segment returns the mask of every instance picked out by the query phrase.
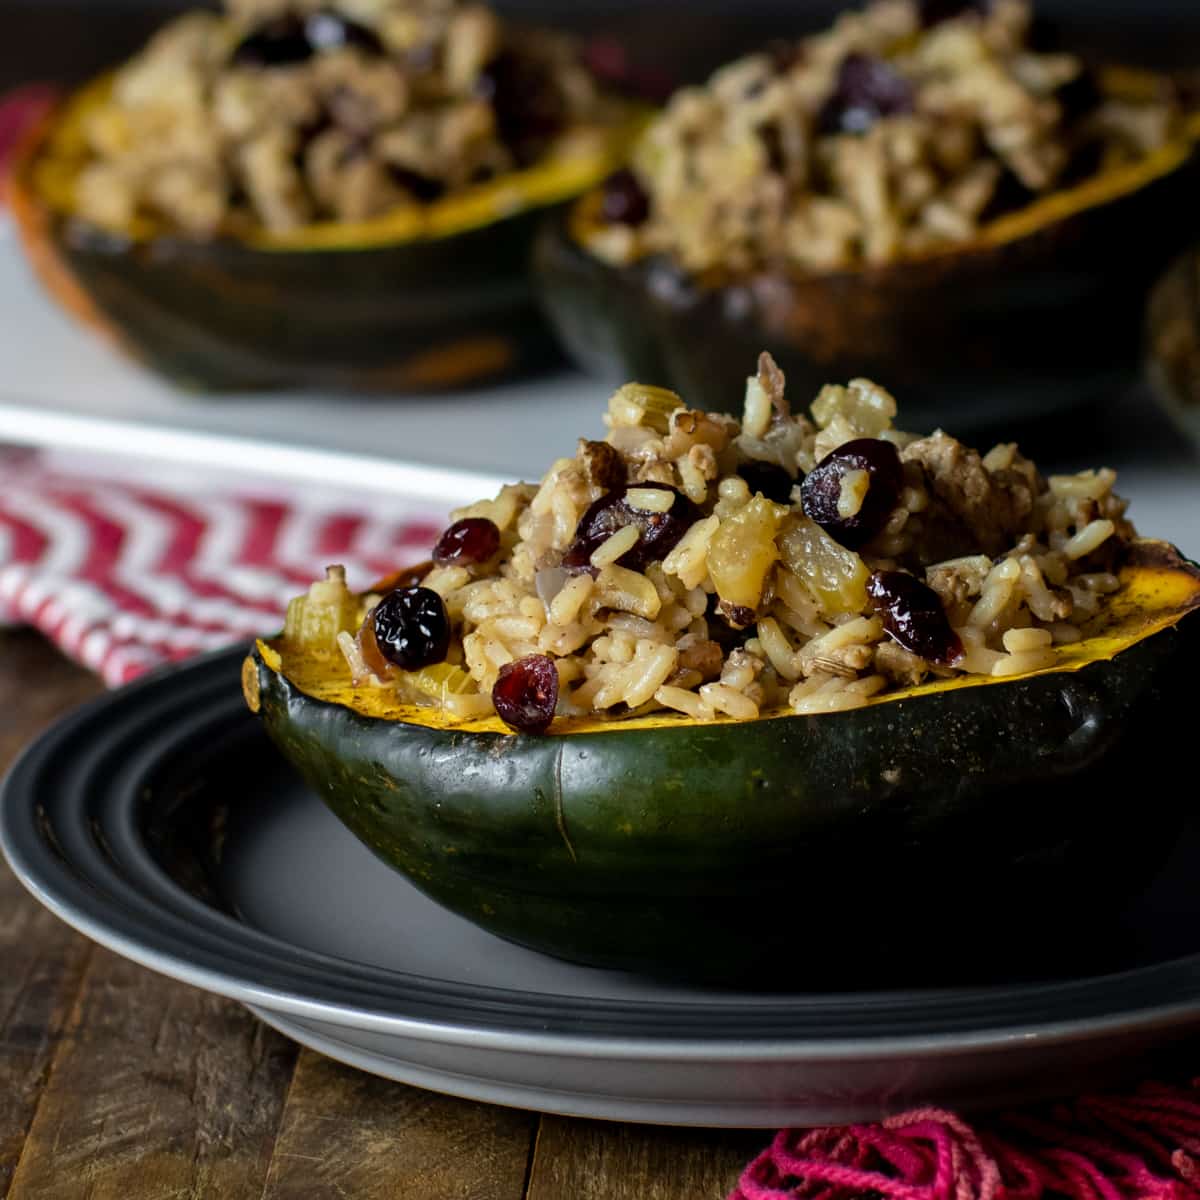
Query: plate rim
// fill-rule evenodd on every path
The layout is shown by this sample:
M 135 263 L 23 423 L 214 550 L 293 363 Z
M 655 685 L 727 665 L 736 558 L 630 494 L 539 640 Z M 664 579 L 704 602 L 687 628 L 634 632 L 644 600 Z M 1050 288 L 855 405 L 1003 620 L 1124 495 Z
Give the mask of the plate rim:
M 634 1037 L 587 1036 L 491 1029 L 431 1021 L 310 999 L 272 988 L 255 988 L 230 975 L 193 966 L 174 954 L 156 953 L 59 903 L 56 899 L 19 874 L 23 886 L 54 915 L 101 946 L 161 975 L 252 1007 L 278 1011 L 301 1018 L 370 1032 L 434 1040 L 450 1045 L 571 1057 L 753 1062 L 757 1061 L 868 1062 L 912 1057 L 946 1057 L 990 1051 L 1000 1054 L 1018 1044 L 1026 1048 L 1036 1041 L 1057 1045 L 1143 1032 L 1152 1033 L 1194 1023 L 1200 1010 L 1196 1004 L 1183 1003 L 1153 1007 L 1133 1017 L 1093 1018 L 979 1032 L 824 1039 L 799 1037 L 770 1039 Z
M 911 1033 L 865 1033 L 841 1037 L 715 1033 L 707 1036 L 671 1037 L 652 1032 L 631 1036 L 474 1024 L 461 1020 L 428 1020 L 393 1010 L 308 997 L 301 990 L 256 986 L 240 971 L 222 971 L 188 962 L 184 940 L 159 933 L 159 944 L 137 929 L 139 922 L 151 927 L 160 910 L 148 902 L 139 915 L 106 895 L 95 897 L 98 916 L 82 910 L 70 890 L 81 886 L 77 867 L 50 846 L 48 830 L 40 826 L 34 789 L 41 760 L 56 743 L 99 720 L 119 705 L 143 702 L 161 689 L 183 689 L 194 676 L 227 668 L 232 681 L 246 648 L 240 645 L 202 655 L 182 665 L 155 670 L 135 683 L 93 699 L 53 725 L 22 752 L 0 788 L 0 848 L 23 886 L 50 911 L 84 935 L 144 967 L 232 999 L 335 1025 L 456 1044 L 580 1057 L 621 1055 L 632 1058 L 775 1060 L 847 1061 L 999 1051 L 1033 1042 L 1060 1043 L 1163 1030 L 1196 1022 L 1200 1015 L 1200 953 L 1115 973 L 1068 981 L 1067 988 L 1102 985 L 1121 978 L 1142 979 L 1165 968 L 1183 968 L 1193 986 L 1187 997 L 1096 1015 L 1041 1021 L 1011 1021 L 977 1029 Z M 399 980 L 422 978 L 459 993 L 487 998 L 501 1006 L 517 997 L 532 998 L 568 1011 L 581 1006 L 576 997 L 413 976 L 385 968 L 372 968 Z M 736 1005 L 649 999 L 617 1002 L 615 1007 L 710 1015 L 736 1016 Z M 1047 990 L 1045 985 L 946 989 L 947 993 L 995 994 Z M 920 990 L 874 993 L 894 1006 L 919 998 Z M 826 1006 L 853 998 L 853 992 L 820 996 Z

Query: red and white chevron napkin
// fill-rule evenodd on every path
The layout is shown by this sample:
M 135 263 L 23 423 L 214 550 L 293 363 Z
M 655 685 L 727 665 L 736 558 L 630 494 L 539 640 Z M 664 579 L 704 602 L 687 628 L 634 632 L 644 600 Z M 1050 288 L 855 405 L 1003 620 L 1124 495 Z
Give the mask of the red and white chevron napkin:
M 0 621 L 36 626 L 68 654 L 116 687 L 153 667 L 278 628 L 287 602 L 332 562 L 345 563 L 352 586 L 361 587 L 425 555 L 444 522 L 444 509 L 401 497 L 372 497 L 172 471 L 169 477 L 129 466 L 117 477 L 115 468 L 19 450 L 0 449 Z

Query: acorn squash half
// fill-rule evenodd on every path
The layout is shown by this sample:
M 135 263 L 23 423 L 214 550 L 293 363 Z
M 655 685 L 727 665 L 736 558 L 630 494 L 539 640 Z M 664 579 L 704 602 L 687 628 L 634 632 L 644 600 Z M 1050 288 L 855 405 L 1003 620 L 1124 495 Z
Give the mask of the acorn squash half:
M 715 411 L 740 403 L 744 384 L 738 366 L 766 347 L 801 393 L 815 394 L 828 378 L 887 378 L 903 395 L 914 428 L 948 425 L 961 430 L 1034 417 L 1103 396 L 1131 377 L 1139 364 L 1143 307 L 1155 277 L 1192 234 L 1195 205 L 1195 141 L 1200 135 L 1200 115 L 1191 115 L 1178 138 L 1140 161 L 1099 174 L 986 223 L 973 241 L 923 257 L 821 273 L 803 273 L 778 263 L 744 275 L 692 277 L 667 257 L 651 257 L 618 268 L 585 249 L 586 232 L 598 220 L 600 193 L 595 190 L 545 224 L 534 252 L 541 299 L 571 356 L 588 371 L 672 388 Z M 1115 69 L 1101 77 L 1111 95 L 1145 94 L 1157 77 Z
M 679 714 L 556 722 L 548 736 L 514 735 L 494 717 L 455 724 L 437 710 L 397 704 L 390 693 L 350 686 L 344 666 L 298 654 L 281 640 L 260 642 L 244 666 L 245 697 L 277 745 L 343 822 L 380 857 L 438 902 L 495 934 L 551 954 L 593 965 L 733 982 L 751 976 L 820 985 L 866 974 L 901 983 L 905 972 L 964 967 L 972 950 L 1053 945 L 1064 929 L 1110 931 L 1105 919 L 1142 886 L 1173 841 L 1195 797 L 1164 769 L 1194 734 L 1194 699 L 1200 658 L 1200 570 L 1162 542 L 1138 541 L 1121 573 L 1123 586 L 1077 644 L 1060 647 L 1057 667 L 1010 679 L 962 677 L 889 694 L 853 711 L 811 716 L 776 713 L 751 722 L 696 723 Z
M 554 360 L 560 352 L 535 303 L 529 278 L 529 258 L 534 231 L 543 213 L 595 184 L 619 162 L 644 116 L 635 112 L 592 152 L 550 160 L 439 200 L 358 223 L 322 222 L 283 236 L 265 231 L 241 239 L 190 240 L 140 223 L 121 237 L 87 224 L 72 215 L 73 182 L 87 154 L 80 123 L 106 97 L 112 79 L 106 76 L 79 90 L 29 132 L 15 158 L 8 198 L 25 252 L 45 287 L 64 307 L 146 365 L 186 387 L 213 390 L 258 389 L 304 386 L 403 391 L 448 389 L 518 372 Z

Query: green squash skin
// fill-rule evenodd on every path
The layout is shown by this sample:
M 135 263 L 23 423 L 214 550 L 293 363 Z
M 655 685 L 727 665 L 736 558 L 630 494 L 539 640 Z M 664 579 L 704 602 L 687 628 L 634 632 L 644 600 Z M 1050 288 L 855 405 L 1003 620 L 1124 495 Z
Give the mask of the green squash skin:
M 928 972 L 919 950 L 931 950 L 939 968 L 964 969 L 970 946 L 1045 947 L 1114 911 L 1144 884 L 1176 838 L 1190 800 L 1177 786 L 1147 787 L 1178 754 L 1197 655 L 1195 618 L 1086 668 L 910 698 L 839 714 L 541 737 L 443 731 L 371 718 L 306 696 L 257 659 L 260 714 L 271 737 L 340 819 L 379 856 L 439 903 L 501 937 L 581 963 L 729 983 L 766 968 L 781 982 L 840 983 L 876 972 L 899 984 L 904 971 Z M 960 939 L 949 962 L 946 938 Z
M 812 397 L 828 382 L 863 377 L 883 380 L 903 401 L 908 428 L 947 426 L 959 431 L 1027 419 L 1094 400 L 1134 377 L 1141 361 L 1142 312 L 1152 283 L 1166 263 L 1193 235 L 1196 156 L 1182 166 L 1126 195 L 1075 213 L 1005 245 L 957 250 L 927 260 L 805 276 L 777 268 L 736 280 L 696 280 L 660 257 L 616 268 L 591 255 L 573 240 L 566 212 L 546 221 L 533 252 L 539 296 L 571 358 L 593 374 L 672 388 L 697 407 L 740 414 L 746 379 L 763 348 L 771 352 L 787 376 L 790 396 Z
M 262 250 L 233 242 L 195 242 L 165 238 L 136 245 L 69 222 L 54 221 L 44 233 L 63 268 L 87 296 L 100 319 L 135 357 L 180 385 L 196 390 L 227 391 L 317 386 L 368 391 L 437 391 L 531 371 L 561 360 L 561 354 L 534 301 L 528 270 L 532 238 L 545 209 L 532 209 L 453 236 L 361 249 Z

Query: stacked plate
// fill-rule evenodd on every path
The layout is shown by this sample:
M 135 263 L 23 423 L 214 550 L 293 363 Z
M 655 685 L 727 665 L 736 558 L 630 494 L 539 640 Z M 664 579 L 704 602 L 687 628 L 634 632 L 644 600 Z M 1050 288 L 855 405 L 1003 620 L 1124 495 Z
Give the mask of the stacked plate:
M 439 909 L 362 847 L 288 770 L 242 705 L 237 679 L 242 653 L 232 650 L 143 681 L 83 708 L 29 750 L 10 776 L 3 795 L 2 846 L 23 881 L 43 903 L 86 935 L 154 970 L 245 1003 L 268 1023 L 321 1052 L 391 1078 L 483 1100 L 578 1115 L 685 1124 L 768 1126 L 870 1118 L 920 1101 L 969 1106 L 1002 1104 L 1084 1086 L 1200 1029 L 1200 900 L 1187 885 L 1200 861 L 1200 831 L 1191 833 L 1143 902 L 1084 965 L 1067 948 L 1055 973 L 1020 981 L 913 991 L 794 994 L 697 990 L 573 966 L 497 940 Z

